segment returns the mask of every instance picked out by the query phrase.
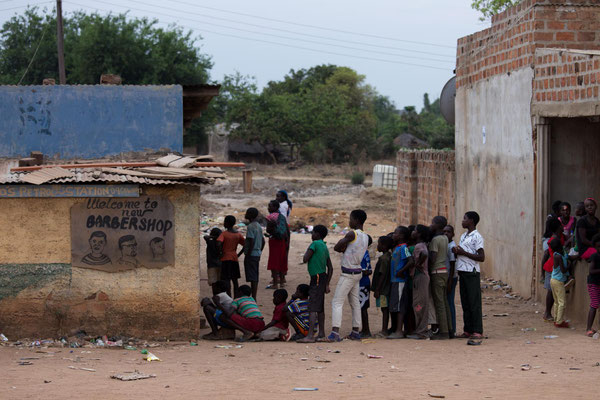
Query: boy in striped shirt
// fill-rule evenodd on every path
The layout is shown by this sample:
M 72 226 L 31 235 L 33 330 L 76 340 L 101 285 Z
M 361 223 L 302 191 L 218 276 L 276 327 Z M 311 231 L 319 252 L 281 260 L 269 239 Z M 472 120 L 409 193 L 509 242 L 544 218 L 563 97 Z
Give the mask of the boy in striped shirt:
M 255 301 L 251 296 L 252 291 L 249 285 L 243 285 L 238 288 L 237 298 L 234 299 L 230 307 L 224 307 L 216 296 L 213 300 L 218 308 L 222 310 L 221 320 L 226 324 L 244 333 L 241 341 L 245 341 L 257 337 L 257 334 L 263 330 L 265 326 L 263 316 L 258 307 Z
M 289 322 L 296 332 L 294 336 L 292 336 L 291 340 L 299 340 L 304 338 L 308 335 L 310 327 L 309 319 L 310 315 L 309 310 L 309 285 L 305 284 L 300 284 L 288 305 L 286 314 Z

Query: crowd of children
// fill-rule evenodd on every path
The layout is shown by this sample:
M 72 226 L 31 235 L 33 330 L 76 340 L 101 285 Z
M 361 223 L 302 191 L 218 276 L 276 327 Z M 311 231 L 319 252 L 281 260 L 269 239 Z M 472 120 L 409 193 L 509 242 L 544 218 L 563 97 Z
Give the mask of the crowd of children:
M 567 202 L 555 201 L 552 206 L 552 213 L 547 217 L 543 242 L 543 253 L 541 274 L 544 287 L 547 291 L 544 321 L 553 322 L 557 328 L 568 328 L 570 324 L 565 320 L 566 294 L 571 286 L 575 283 L 573 268 L 576 261 L 583 260 L 590 263 L 589 271 L 587 279 L 587 288 L 590 299 L 590 306 L 588 314 L 586 335 L 591 337 L 596 333 L 592 328 L 597 310 L 600 304 L 600 220 L 596 217 L 597 201 L 592 198 L 588 198 L 581 202 L 577 203 L 575 207 L 575 217 L 571 216 L 571 205 Z
M 434 217 L 430 225 L 400 226 L 393 232 L 377 239 L 378 260 L 372 272 L 369 248 L 374 240 L 362 230 L 368 215 L 362 209 L 350 212 L 348 232 L 335 244 L 333 250 L 341 254 L 341 269 L 331 304 L 331 332 L 325 336 L 325 295 L 329 292 L 333 269 L 328 247 L 324 241 L 328 234 L 326 226 L 318 225 L 312 229 L 312 242 L 304 254 L 303 262 L 307 264 L 309 283 L 299 285 L 290 300 L 285 289 L 290 237 L 288 218 L 292 205 L 284 191 L 279 191 L 276 200 L 269 202 L 265 221 L 269 247 L 267 269 L 271 271 L 274 309 L 272 321 L 266 324 L 256 302 L 260 260 L 265 244 L 257 208 L 249 208 L 244 216 L 248 223 L 246 237 L 236 231 L 236 219 L 228 215 L 224 221 L 224 232 L 215 227 L 205 239 L 207 243 L 208 280 L 213 290 L 213 297 L 203 299 L 202 306 L 211 329 L 205 339 L 229 339 L 235 336 L 235 330 L 243 332 L 242 340 L 295 340 L 302 343 L 321 341 L 337 342 L 342 340 L 340 333 L 344 305 L 348 300 L 352 313 L 352 327 L 347 339 L 356 340 L 371 336 L 368 315 L 371 293 L 382 313 L 382 329 L 377 335 L 391 339 L 405 338 L 434 340 L 454 338 L 456 334 L 455 290 L 459 281 L 465 331 L 457 337 L 476 339 L 483 337 L 479 263 L 484 260 L 483 239 L 476 229 L 480 217 L 474 212 L 466 212 L 461 226 L 466 230 L 457 246 L 453 240 L 454 230 L 443 216 Z M 552 277 L 558 282 L 565 281 L 567 262 L 558 256 L 558 250 L 554 250 L 555 260 L 563 260 L 563 267 Z M 250 285 L 237 286 L 241 276 L 238 258 L 243 252 L 245 279 Z M 564 315 L 564 296 L 556 302 L 557 314 Z M 561 292 L 560 284 L 551 283 L 558 299 Z M 558 249 L 553 240 L 549 245 Z

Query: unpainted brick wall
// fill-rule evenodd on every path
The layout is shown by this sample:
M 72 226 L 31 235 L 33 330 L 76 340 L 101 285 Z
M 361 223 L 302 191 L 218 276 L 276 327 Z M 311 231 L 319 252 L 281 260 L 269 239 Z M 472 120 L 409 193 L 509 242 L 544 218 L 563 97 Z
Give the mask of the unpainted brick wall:
M 444 215 L 452 224 L 455 219 L 455 156 L 454 151 L 416 150 L 400 150 L 397 155 L 398 180 L 397 199 L 397 222 L 402 225 L 419 224 L 430 224 L 432 218 L 438 215 Z
M 554 103 L 567 102 L 572 103 L 597 100 L 599 96 L 600 80 L 600 54 L 585 54 L 574 51 L 569 51 L 554 49 L 537 49 L 536 54 L 535 75 L 533 85 L 535 103 Z
M 525 0 L 520 3 L 493 17 L 491 27 L 468 36 L 458 39 L 457 54 L 457 88 L 471 85 L 479 81 L 496 75 L 508 73 L 515 70 L 533 67 L 536 48 L 560 48 L 594 50 L 600 49 L 600 2 L 596 0 Z

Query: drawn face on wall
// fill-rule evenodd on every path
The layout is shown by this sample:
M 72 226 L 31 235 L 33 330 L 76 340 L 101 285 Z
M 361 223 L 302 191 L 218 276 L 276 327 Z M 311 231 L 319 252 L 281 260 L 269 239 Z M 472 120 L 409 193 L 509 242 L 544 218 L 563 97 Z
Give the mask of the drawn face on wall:
M 128 257 L 136 257 L 137 255 L 137 243 L 135 240 L 131 240 L 122 243 L 122 252 L 123 256 Z
M 90 246 L 93 255 L 101 255 L 103 252 L 106 244 L 106 240 L 102 237 L 91 237 L 89 241 Z
M 165 254 L 165 241 L 161 239 L 159 240 L 153 240 L 150 242 L 150 246 L 153 257 L 156 258 Z

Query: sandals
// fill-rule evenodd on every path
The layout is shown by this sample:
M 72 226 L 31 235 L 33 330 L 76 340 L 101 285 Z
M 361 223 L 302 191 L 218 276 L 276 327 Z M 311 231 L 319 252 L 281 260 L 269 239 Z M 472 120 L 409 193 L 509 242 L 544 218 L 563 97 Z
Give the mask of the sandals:
M 586 333 L 586 336 L 591 337 L 593 337 L 596 332 L 597 331 L 592 330 L 588 330 Z
M 456 336 L 456 338 L 467 339 L 471 338 L 471 334 L 467 332 L 464 332 L 460 335 Z

